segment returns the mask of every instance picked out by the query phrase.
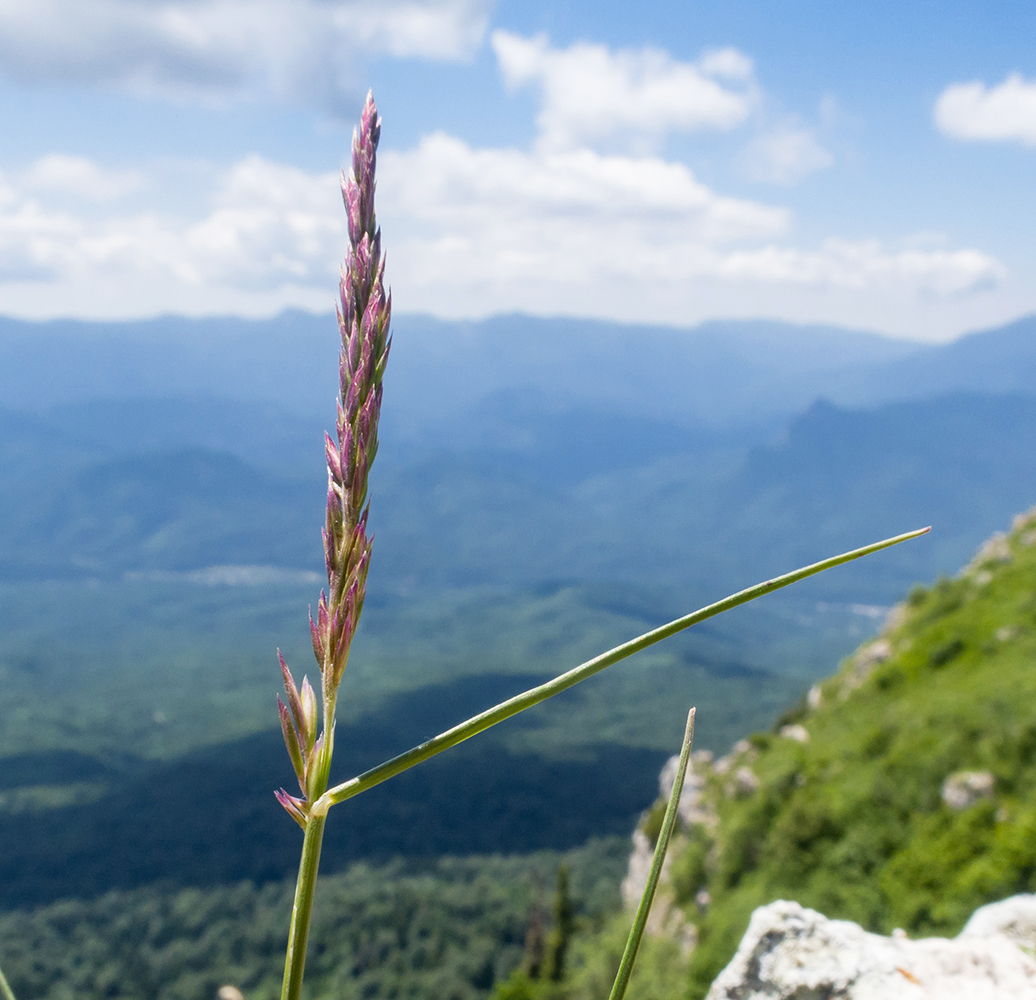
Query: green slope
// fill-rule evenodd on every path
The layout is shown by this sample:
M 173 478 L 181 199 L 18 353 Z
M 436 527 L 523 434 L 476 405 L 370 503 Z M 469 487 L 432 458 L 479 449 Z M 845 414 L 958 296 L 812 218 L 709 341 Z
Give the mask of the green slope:
M 1036 508 L 1016 519 L 1010 535 L 995 536 L 957 577 L 914 589 L 893 614 L 880 638 L 859 650 L 768 733 L 756 734 L 718 762 L 699 755 L 695 765 L 704 782 L 700 807 L 709 818 L 685 830 L 673 859 L 671 892 L 697 930 L 698 942 L 691 959 L 691 996 L 699 996 L 732 955 L 754 907 L 784 897 L 886 934 L 898 926 L 915 935 L 956 933 L 977 906 L 1036 886 Z M 972 803 L 954 808 L 947 804 L 947 786 L 967 784 L 966 773 L 979 773 Z M 653 813 L 643 822 L 650 834 Z

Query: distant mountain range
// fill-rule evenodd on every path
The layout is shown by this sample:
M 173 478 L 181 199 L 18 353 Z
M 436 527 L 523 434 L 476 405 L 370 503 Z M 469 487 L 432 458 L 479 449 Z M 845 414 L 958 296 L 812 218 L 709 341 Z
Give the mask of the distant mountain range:
M 762 322 L 722 322 L 685 330 L 509 316 L 471 324 L 404 316 L 397 319 L 372 517 L 378 537 L 373 585 L 387 590 L 605 578 L 729 587 L 907 528 L 934 523 L 932 538 L 812 585 L 825 595 L 888 603 L 913 580 L 955 570 L 980 540 L 1036 496 L 1036 317 L 934 348 L 860 332 Z M 319 569 L 318 525 L 323 497 L 321 430 L 332 414 L 336 331 L 329 318 L 289 313 L 269 321 L 164 319 L 116 324 L 0 322 L 0 508 L 0 578 L 119 574 L 139 570 L 189 571 L 221 563 Z
M 716 321 L 685 329 L 509 315 L 478 322 L 445 322 L 421 316 L 397 316 L 394 321 L 395 349 L 387 378 L 388 422 L 413 430 L 413 422 L 462 414 L 483 399 L 505 391 L 538 389 L 555 405 L 591 405 L 698 426 L 741 425 L 787 417 L 821 397 L 843 405 L 870 406 L 894 400 L 925 398 L 954 391 L 1025 392 L 1036 382 L 1036 316 L 935 347 L 859 331 L 762 321 Z M 325 419 L 329 398 L 333 398 L 337 331 L 332 317 L 288 311 L 271 320 L 161 318 L 139 322 L 95 323 L 63 320 L 35 323 L 0 317 L 0 405 L 41 412 L 63 404 L 102 400 L 194 396 L 274 404 L 291 413 Z

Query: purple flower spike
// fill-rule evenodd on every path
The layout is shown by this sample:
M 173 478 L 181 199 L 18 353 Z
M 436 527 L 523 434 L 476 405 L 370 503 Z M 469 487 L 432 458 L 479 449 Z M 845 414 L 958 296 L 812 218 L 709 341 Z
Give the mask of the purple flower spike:
M 363 601 L 370 546 L 364 513 L 367 503 L 369 466 L 377 449 L 377 427 L 382 389 L 382 376 L 390 347 L 390 300 L 383 283 L 384 259 L 380 254 L 380 235 L 374 212 L 376 153 L 381 125 L 370 93 L 353 139 L 351 173 L 343 178 L 343 198 L 348 218 L 351 247 L 343 264 L 338 315 L 341 344 L 339 365 L 340 397 L 336 423 L 338 442 L 327 441 L 329 484 L 325 547 L 329 582 L 328 616 L 317 618 L 325 699 L 338 689 Z
M 326 516 L 322 534 L 329 587 L 326 598 L 322 591 L 316 619 L 309 618 L 314 653 L 321 670 L 324 732 L 318 740 L 315 695 L 307 680 L 299 692 L 282 660 L 288 703 L 281 716 L 290 755 L 298 771 L 295 747 L 303 760 L 300 783 L 309 799 L 324 792 L 330 759 L 335 700 L 364 602 L 373 537 L 367 535 L 368 473 L 378 449 L 378 426 L 382 397 L 382 380 L 390 348 L 391 293 L 384 286 L 385 263 L 374 209 L 376 156 L 381 126 L 372 95 L 368 94 L 358 128 L 353 135 L 351 171 L 342 177 L 342 193 L 347 216 L 350 247 L 342 266 L 337 317 L 341 342 L 339 365 L 339 395 L 334 436 L 325 435 L 328 481 Z M 286 810 L 304 827 L 308 801 L 293 799 L 281 790 L 277 797 Z

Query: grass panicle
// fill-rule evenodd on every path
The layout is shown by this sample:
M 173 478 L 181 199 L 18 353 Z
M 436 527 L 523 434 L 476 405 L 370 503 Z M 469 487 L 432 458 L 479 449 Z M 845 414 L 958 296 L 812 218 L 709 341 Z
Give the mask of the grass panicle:
M 282 656 L 280 661 L 288 704 L 278 703 L 281 727 L 302 794 L 294 797 L 282 788 L 276 798 L 305 832 L 281 996 L 297 1000 L 301 987 L 312 902 L 324 828 L 324 815 L 311 815 L 311 806 L 326 790 L 333 751 L 336 699 L 364 602 L 373 539 L 367 534 L 369 470 L 377 452 L 383 376 L 390 348 L 391 298 L 384 285 L 384 258 L 374 210 L 376 156 L 381 124 L 370 92 L 353 138 L 351 173 L 341 179 L 351 245 L 342 268 L 337 316 L 341 341 L 336 437 L 325 434 L 328 487 L 323 543 L 329 589 L 320 595 L 316 620 L 310 615 L 312 645 L 321 675 L 322 727 L 319 736 L 315 693 L 306 678 L 299 690 Z

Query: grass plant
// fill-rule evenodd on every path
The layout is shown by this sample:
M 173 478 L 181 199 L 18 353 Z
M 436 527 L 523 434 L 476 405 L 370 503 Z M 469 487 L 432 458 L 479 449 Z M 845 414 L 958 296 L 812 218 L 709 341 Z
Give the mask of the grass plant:
M 374 208 L 376 152 L 382 126 L 370 93 L 353 139 L 351 174 L 342 180 L 351 246 L 342 271 L 338 317 L 341 340 L 337 441 L 325 435 L 329 486 L 323 536 L 328 584 L 327 593 L 321 592 L 316 621 L 310 621 L 314 654 L 320 667 L 322 704 L 319 717 L 314 689 L 305 677 L 300 688 L 281 657 L 287 702 L 278 705 L 284 738 L 302 793 L 300 798 L 281 789 L 276 795 L 285 809 L 305 831 L 285 963 L 281 1000 L 300 1000 L 312 910 L 325 825 L 329 809 L 574 686 L 607 667 L 704 620 L 814 574 L 925 533 L 927 528 L 900 535 L 823 561 L 764 582 L 648 632 L 489 709 L 346 782 L 328 788 L 334 740 L 337 695 L 364 602 L 372 545 L 366 531 L 369 510 L 368 473 L 377 451 L 383 377 L 390 347 L 391 299 L 384 286 L 384 260 Z M 658 873 L 649 881 L 613 989 L 612 1000 L 620 1000 L 629 980 Z M 675 799 L 669 803 L 654 861 L 659 871 L 675 818 Z M 688 756 L 694 716 L 691 710 L 682 755 Z
M 323 538 L 328 588 L 320 594 L 316 617 L 310 619 L 311 640 L 320 675 L 320 699 L 307 677 L 298 686 L 284 658 L 278 652 L 287 700 L 277 704 L 285 744 L 300 788 L 299 796 L 280 789 L 276 798 L 304 831 L 281 988 L 281 1000 L 300 1000 L 322 844 L 329 810 L 389 779 L 582 682 L 610 666 L 699 623 L 806 578 L 926 533 L 928 528 L 908 532 L 809 565 L 758 584 L 646 632 L 490 708 L 343 783 L 329 788 L 338 693 L 364 603 L 373 539 L 368 534 L 368 473 L 377 453 L 383 378 L 390 348 L 391 298 L 384 285 L 385 260 L 374 210 L 376 154 L 381 125 L 372 96 L 368 95 L 353 142 L 351 174 L 342 178 L 350 247 L 341 275 L 338 321 L 341 338 L 336 436 L 325 435 L 328 487 Z M 622 1000 L 631 975 L 668 844 L 676 825 L 677 805 L 690 752 L 695 713 L 692 709 L 687 721 L 678 774 L 659 829 L 652 869 L 612 987 L 611 1000 Z M 0 973 L 2 1000 L 13 1000 L 10 988 Z

